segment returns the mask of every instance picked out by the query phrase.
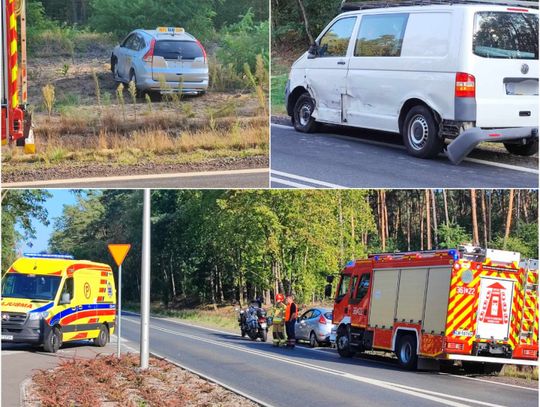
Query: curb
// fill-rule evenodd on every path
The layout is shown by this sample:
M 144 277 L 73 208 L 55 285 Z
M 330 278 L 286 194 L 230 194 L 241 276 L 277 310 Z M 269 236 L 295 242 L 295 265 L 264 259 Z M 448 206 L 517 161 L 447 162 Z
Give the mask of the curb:
M 26 377 L 20 385 L 20 405 L 24 407 L 25 406 L 27 406 L 28 401 L 29 403 L 28 396 L 28 389 L 32 383 L 32 378 L 30 377 Z

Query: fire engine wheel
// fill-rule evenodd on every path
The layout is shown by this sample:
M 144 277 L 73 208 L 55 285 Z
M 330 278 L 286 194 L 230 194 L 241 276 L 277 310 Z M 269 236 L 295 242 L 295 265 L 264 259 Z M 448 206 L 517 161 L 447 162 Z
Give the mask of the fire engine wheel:
M 398 359 L 399 365 L 408 370 L 412 370 L 416 368 L 417 364 L 418 357 L 416 351 L 416 341 L 414 337 L 410 335 L 406 335 L 401 337 L 398 344 L 395 352 Z
M 348 329 L 344 330 L 342 329 L 338 334 L 336 340 L 336 347 L 340 356 L 343 357 L 349 358 L 354 356 L 354 352 L 351 347 L 350 342 L 350 334 Z
M 538 140 L 528 141 L 526 144 L 519 144 L 503 143 L 507 151 L 512 154 L 524 156 L 532 156 L 538 152 Z
M 59 349 L 62 343 L 62 339 L 60 330 L 56 326 L 55 328 L 50 329 L 45 339 L 43 346 L 45 351 L 51 353 L 56 353 Z
M 109 332 L 106 326 L 102 324 L 100 327 L 100 331 L 97 337 L 93 339 L 93 342 L 95 346 L 101 347 L 105 347 L 109 341 Z
M 318 346 L 319 344 L 314 331 L 313 330 L 310 334 L 309 340 L 309 344 L 311 348 L 314 348 Z
M 503 368 L 503 364 L 493 363 L 474 362 L 462 361 L 462 367 L 467 374 L 488 375 L 498 375 Z
M 315 100 L 311 98 L 310 94 L 306 92 L 301 95 L 298 99 L 295 105 L 292 118 L 294 127 L 297 131 L 307 133 L 315 132 L 317 128 L 317 124 L 315 120 L 312 116 L 312 114 L 315 108 Z
M 409 153 L 414 156 L 420 158 L 434 158 L 441 152 L 444 146 L 444 140 L 438 134 L 438 125 L 431 110 L 425 106 L 419 105 L 410 109 L 406 116 L 402 131 L 402 135 L 404 143 Z

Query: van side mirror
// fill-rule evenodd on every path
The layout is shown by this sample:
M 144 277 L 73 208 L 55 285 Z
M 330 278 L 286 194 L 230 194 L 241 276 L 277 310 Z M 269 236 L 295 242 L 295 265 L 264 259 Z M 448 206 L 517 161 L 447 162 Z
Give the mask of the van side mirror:
M 330 284 L 326 284 L 324 292 L 325 298 L 330 298 L 332 295 L 332 285 Z
M 333 283 L 334 279 L 334 276 L 333 275 L 330 275 L 326 276 L 326 279 L 327 283 L 331 283 L 329 284 Z
M 309 47 L 308 52 L 308 59 L 313 59 L 318 57 L 319 55 L 320 48 L 318 44 L 315 42 Z
M 61 305 L 66 305 L 71 303 L 71 298 L 69 293 L 65 292 L 64 294 L 63 292 L 59 303 Z

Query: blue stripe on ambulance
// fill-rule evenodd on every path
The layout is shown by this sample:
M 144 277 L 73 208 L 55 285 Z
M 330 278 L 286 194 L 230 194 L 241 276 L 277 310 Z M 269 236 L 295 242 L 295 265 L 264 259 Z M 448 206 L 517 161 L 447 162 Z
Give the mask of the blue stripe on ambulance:
M 43 306 L 38 308 L 31 311 L 29 312 L 34 313 L 39 312 L 43 312 L 53 307 L 54 306 L 54 302 L 51 302 Z

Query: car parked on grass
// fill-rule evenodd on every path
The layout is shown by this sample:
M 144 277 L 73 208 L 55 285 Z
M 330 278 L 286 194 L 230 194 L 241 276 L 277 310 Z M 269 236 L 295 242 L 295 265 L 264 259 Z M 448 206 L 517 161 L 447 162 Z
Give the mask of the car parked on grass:
M 319 122 L 400 133 L 409 154 L 422 158 L 434 158 L 446 147 L 445 140 L 452 140 L 447 149 L 449 158 L 455 163 L 460 162 L 478 143 L 486 141 L 503 142 L 510 154 L 533 155 L 538 151 L 538 75 L 538 9 L 538 1 L 516 2 L 522 5 L 495 5 L 496 1 L 478 0 L 471 4 L 464 0 L 421 3 L 402 1 L 343 3 L 343 12 L 330 22 L 307 52 L 292 65 L 286 89 L 286 108 L 296 130 L 302 132 L 314 132 Z
M 154 30 L 137 29 L 132 32 L 112 51 L 111 60 L 111 68 L 116 81 L 125 83 L 134 82 L 139 92 L 154 91 L 164 93 L 203 94 L 207 91 L 209 82 L 209 75 L 207 55 L 203 45 L 193 36 L 185 32 L 184 28 L 172 27 L 159 27 Z
M 332 327 L 332 310 L 324 308 L 311 308 L 303 313 L 297 320 L 295 328 L 296 339 L 302 341 L 309 341 L 310 347 L 315 347 L 324 344 L 330 344 L 330 335 Z

